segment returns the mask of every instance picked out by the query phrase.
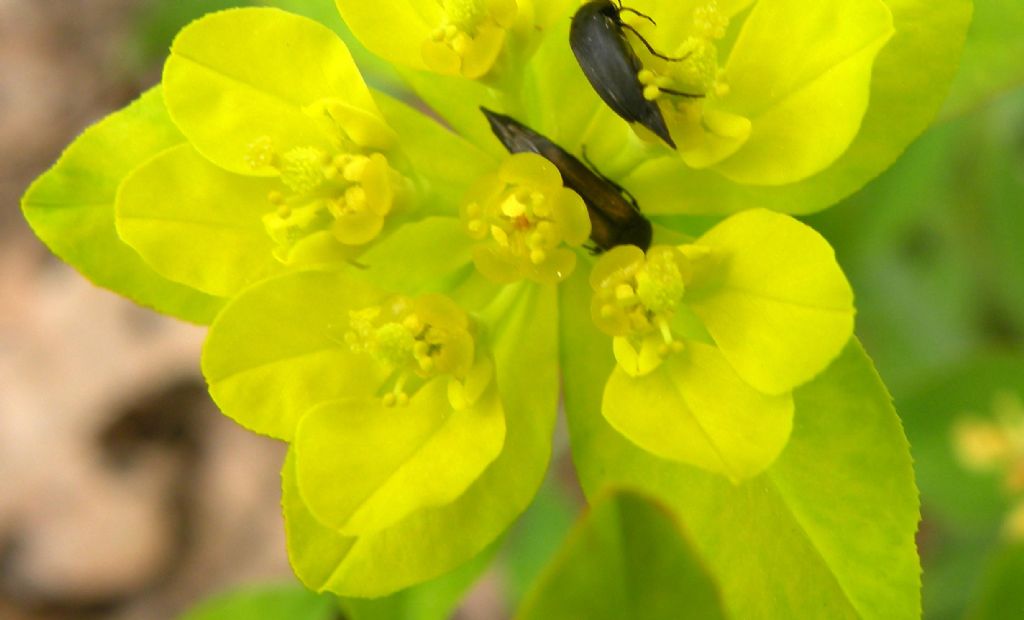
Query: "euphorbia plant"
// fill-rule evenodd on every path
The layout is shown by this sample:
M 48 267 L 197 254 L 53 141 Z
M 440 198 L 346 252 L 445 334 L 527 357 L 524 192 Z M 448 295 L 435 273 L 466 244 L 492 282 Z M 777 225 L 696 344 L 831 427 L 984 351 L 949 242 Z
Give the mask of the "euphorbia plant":
M 969 1 L 874 0 L 693 2 L 638 0 L 633 8 L 657 19 L 631 22 L 652 45 L 688 60 L 670 64 L 636 46 L 651 93 L 666 115 L 678 152 L 618 119 L 589 88 L 567 44 L 574 2 L 411 0 L 377 3 L 337 0 L 341 14 L 364 45 L 395 64 L 414 92 L 448 123 L 445 127 L 408 105 L 367 88 L 345 45 L 323 24 L 275 9 L 240 9 L 208 15 L 183 29 L 172 47 L 160 86 L 85 133 L 24 197 L 25 216 L 56 252 L 97 282 L 174 317 L 211 324 L 202 363 L 215 402 L 241 425 L 291 444 L 283 472 L 284 508 L 292 567 L 308 587 L 353 597 L 381 597 L 450 572 L 492 545 L 529 504 L 547 468 L 561 382 L 579 478 L 590 497 L 608 483 L 639 487 L 677 512 L 733 616 L 917 616 L 918 563 L 913 540 L 918 510 L 907 445 L 887 395 L 853 333 L 853 294 L 826 240 L 788 214 L 823 209 L 881 172 L 928 123 L 951 76 L 970 13 Z M 490 133 L 481 104 L 527 123 L 625 186 L 656 224 L 653 247 L 619 246 L 598 255 L 586 250 L 591 225 L 582 198 L 564 186 L 557 167 L 536 153 L 509 155 Z M 701 89 L 703 100 L 671 99 L 677 88 Z

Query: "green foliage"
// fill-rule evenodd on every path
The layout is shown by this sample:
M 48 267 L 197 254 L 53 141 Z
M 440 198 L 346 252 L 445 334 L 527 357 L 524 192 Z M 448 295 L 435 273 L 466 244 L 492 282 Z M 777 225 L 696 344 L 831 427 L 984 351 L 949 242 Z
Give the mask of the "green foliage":
M 247 588 L 220 595 L 201 604 L 182 616 L 180 620 L 331 620 L 335 617 L 336 604 L 332 597 L 314 594 L 298 586 L 276 586 L 261 588 Z
M 589 513 L 575 526 L 558 555 L 527 597 L 517 616 L 520 620 L 570 620 L 584 618 L 595 620 L 616 620 L 624 618 L 641 618 L 645 620 L 665 620 L 687 618 L 710 620 L 725 618 L 717 589 L 699 560 L 692 544 L 670 511 L 643 496 L 632 492 L 614 491 L 595 498 Z

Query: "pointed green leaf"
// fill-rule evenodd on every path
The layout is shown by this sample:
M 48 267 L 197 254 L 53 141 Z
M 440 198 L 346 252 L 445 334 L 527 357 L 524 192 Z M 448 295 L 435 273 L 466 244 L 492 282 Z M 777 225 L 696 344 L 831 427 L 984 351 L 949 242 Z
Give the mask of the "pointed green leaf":
M 260 588 L 247 588 L 216 596 L 186 613 L 180 620 L 282 620 L 331 620 L 334 616 L 336 605 L 332 597 L 319 595 L 298 586 L 275 586 Z
M 345 272 L 303 271 L 264 281 L 245 291 L 228 305 L 211 327 L 204 348 L 202 367 L 212 397 L 224 413 L 246 428 L 276 438 L 291 440 L 300 418 L 312 407 L 325 401 L 372 395 L 383 378 L 378 368 L 351 354 L 344 342 L 341 327 L 347 325 L 348 313 L 377 303 L 382 295 L 378 289 Z
M 300 491 L 306 504 L 320 521 L 345 535 L 353 536 L 371 534 L 393 525 L 418 510 L 447 504 L 456 499 L 501 452 L 505 433 L 504 413 L 493 386 L 483 398 L 465 409 L 453 410 L 448 397 L 448 378 L 439 378 L 428 383 L 412 396 L 408 405 L 385 407 L 380 397 L 329 402 L 314 408 L 302 418 L 295 437 L 296 470 Z
M 164 70 L 163 81 L 168 109 L 176 124 L 201 154 L 222 168 L 241 174 L 271 174 L 265 170 L 255 170 L 246 160 L 255 142 L 268 139 L 278 153 L 296 147 L 317 147 L 327 152 L 333 152 L 329 131 L 308 110 L 315 103 L 333 99 L 372 116 L 376 114 L 376 106 L 345 45 L 330 29 L 312 20 L 272 8 L 251 8 L 225 11 L 206 16 L 185 28 L 176 38 Z
M 893 16 L 894 36 L 879 54 L 872 70 L 870 104 L 856 139 L 838 160 L 825 170 L 801 182 L 776 187 L 748 186 L 731 182 L 716 172 L 690 170 L 677 158 L 653 159 L 619 181 L 634 194 L 647 213 L 658 214 L 723 214 L 743 210 L 754 205 L 788 213 L 810 213 L 828 207 L 857 190 L 890 165 L 933 119 L 947 93 L 948 85 L 954 75 L 972 12 L 972 0 L 885 0 Z M 773 50 L 769 48 L 762 53 L 769 56 Z
M 72 265 L 93 282 L 160 312 L 198 323 L 210 323 L 223 301 L 167 279 L 157 273 L 117 236 L 114 220 L 114 203 L 119 183 L 134 169 L 161 151 L 185 141 L 171 122 L 163 106 L 161 92 L 159 88 L 150 91 L 126 108 L 109 116 L 89 129 L 68 148 L 57 163 L 31 186 L 22 199 L 22 211 L 35 232 L 58 257 Z
M 507 287 L 483 317 L 495 365 L 495 377 L 506 415 L 506 437 L 503 452 L 457 500 L 444 506 L 422 510 L 390 528 L 357 538 L 347 538 L 317 520 L 303 502 L 295 484 L 294 471 L 286 466 L 284 476 L 284 506 L 290 558 L 297 574 L 308 587 L 354 597 L 378 597 L 436 577 L 468 561 L 495 540 L 529 504 L 543 478 L 548 463 L 558 392 L 556 314 L 554 288 L 531 285 L 519 285 Z
M 562 322 L 566 403 L 575 461 L 585 490 L 592 496 L 606 483 L 635 486 L 668 504 L 687 525 L 701 557 L 720 586 L 730 617 L 800 618 L 805 617 L 898 619 L 920 617 L 919 566 L 914 539 L 919 513 L 908 446 L 887 393 L 862 349 L 853 342 L 826 372 L 794 393 L 795 415 L 792 436 L 781 456 L 767 472 L 738 486 L 717 475 L 661 460 L 639 449 L 611 428 L 600 414 L 601 378 L 612 370 L 613 358 L 596 328 L 565 311 Z M 563 307 L 586 307 L 590 287 L 578 276 L 562 286 Z
M 125 179 L 118 193 L 116 207 L 118 232 L 153 268 L 167 278 L 222 297 L 232 297 L 247 285 L 280 271 L 284 267 L 272 254 L 275 244 L 263 225 L 262 216 L 274 208 L 266 198 L 278 185 L 275 181 L 233 174 L 216 167 L 200 155 L 188 143 L 168 149 L 137 169 Z
M 685 531 L 669 511 L 645 496 L 631 491 L 616 491 L 601 495 L 587 514 L 573 529 L 559 553 L 530 593 L 516 617 L 520 620 L 618 620 L 630 618 L 649 620 L 675 620 L 680 618 L 725 619 L 718 590 L 699 558 Z

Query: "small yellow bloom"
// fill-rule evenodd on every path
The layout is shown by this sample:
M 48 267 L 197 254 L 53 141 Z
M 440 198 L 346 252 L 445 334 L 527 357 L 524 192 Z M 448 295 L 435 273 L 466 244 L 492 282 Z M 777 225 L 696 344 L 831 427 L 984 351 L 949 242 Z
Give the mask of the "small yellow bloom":
M 479 241 L 473 249 L 474 262 L 482 274 L 497 282 L 511 282 L 526 278 L 539 282 L 552 283 L 563 281 L 571 274 L 576 264 L 576 253 L 568 247 L 580 247 L 590 235 L 590 222 L 586 207 L 579 195 L 563 186 L 561 177 L 556 167 L 541 156 L 530 153 L 510 155 L 496 173 L 482 177 L 468 193 L 460 211 L 467 235 Z

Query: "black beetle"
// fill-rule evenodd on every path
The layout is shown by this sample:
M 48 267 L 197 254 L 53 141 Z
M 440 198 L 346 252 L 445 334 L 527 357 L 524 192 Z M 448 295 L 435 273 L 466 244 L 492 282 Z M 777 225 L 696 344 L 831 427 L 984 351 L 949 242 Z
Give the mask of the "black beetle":
M 659 53 L 631 26 L 622 21 L 621 12 L 634 13 L 654 23 L 653 19 L 633 9 L 626 8 L 607 0 L 596 0 L 585 3 L 573 16 L 570 31 L 570 46 L 583 72 L 596 92 L 615 113 L 628 122 L 636 122 L 651 130 L 672 148 L 676 148 L 658 104 L 644 97 L 644 86 L 637 77 L 643 66 L 626 37 L 625 30 L 632 31 L 652 54 L 669 61 L 677 61 L 686 59 L 668 57 Z M 701 95 L 663 89 L 667 93 L 690 98 L 701 98 Z
M 510 153 L 532 152 L 540 155 L 555 165 L 561 174 L 564 185 L 581 196 L 588 210 L 591 223 L 591 238 L 598 251 L 606 251 L 618 245 L 634 245 L 645 251 L 650 247 L 653 232 L 651 223 L 641 214 L 635 201 L 624 188 L 593 171 L 578 159 L 548 139 L 508 116 L 497 113 L 481 107 L 490 124 L 492 131 Z

